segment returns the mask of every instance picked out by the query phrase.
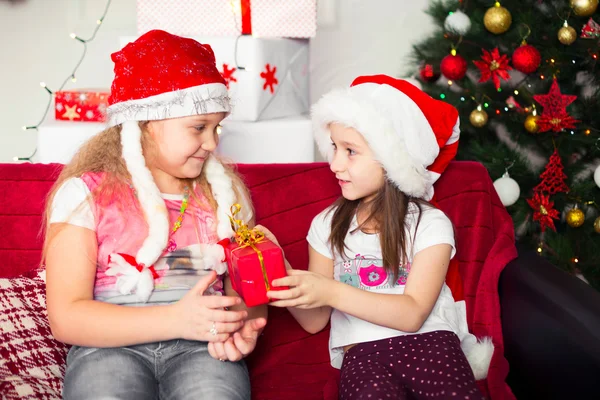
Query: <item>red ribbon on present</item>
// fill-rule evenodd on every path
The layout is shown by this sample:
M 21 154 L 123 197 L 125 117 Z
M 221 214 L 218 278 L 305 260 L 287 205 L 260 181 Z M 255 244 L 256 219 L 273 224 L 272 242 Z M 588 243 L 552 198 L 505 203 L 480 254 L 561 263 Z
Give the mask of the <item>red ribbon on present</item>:
M 235 219 L 235 215 L 241 211 L 241 205 L 236 203 L 237 204 L 232 205 L 230 209 L 231 214 L 229 217 L 232 229 L 235 233 L 233 239 L 239 245 L 232 252 L 242 249 L 249 246 L 254 250 L 257 255 L 260 264 L 266 291 L 272 290 L 270 284 L 262 253 L 255 245 L 260 243 L 265 237 L 264 233 L 254 228 L 250 229 L 244 221 L 239 219 Z
M 129 264 L 134 267 L 140 272 L 146 267 L 142 264 L 138 264 L 136 260 L 133 256 L 123 253 L 116 253 L 119 255 Z M 154 279 L 158 279 L 159 277 L 153 265 L 148 268 L 152 274 L 153 278 Z M 111 260 L 110 255 L 109 254 L 108 261 L 110 264 Z
M 241 31 L 242 35 L 252 35 L 251 12 L 251 0 L 241 0 L 241 17 L 242 27 Z

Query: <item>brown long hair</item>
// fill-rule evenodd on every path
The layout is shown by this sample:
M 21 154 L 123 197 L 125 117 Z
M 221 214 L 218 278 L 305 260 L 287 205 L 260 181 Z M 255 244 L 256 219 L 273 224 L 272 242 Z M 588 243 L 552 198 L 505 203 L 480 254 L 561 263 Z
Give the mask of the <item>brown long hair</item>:
M 359 211 L 366 212 L 367 216 L 352 233 L 357 231 L 366 229 L 376 231 L 379 235 L 383 261 L 386 271 L 394 276 L 395 283 L 399 276 L 399 266 L 408 261 L 407 245 L 414 243 L 414 237 L 408 238 L 406 232 L 406 217 L 408 212 L 409 204 L 413 203 L 417 206 L 418 214 L 415 232 L 419 225 L 424 207 L 433 207 L 430 203 L 422 199 L 407 196 L 390 181 L 386 179 L 384 184 L 374 198 L 366 203 L 364 199 L 350 200 L 340 197 L 332 206 L 329 212 L 333 212 L 331 231 L 329 238 L 332 252 L 336 252 L 343 257 L 347 248 L 345 239 L 350 230 L 351 223 L 354 217 Z
M 73 158 L 71 162 L 65 166 L 51 189 L 47 198 L 44 214 L 44 225 L 41 233 L 45 236 L 42 257 L 42 264 L 47 254 L 49 239 L 56 234 L 56 229 L 51 232 L 49 228 L 53 201 L 57 191 L 69 178 L 80 177 L 87 172 L 106 173 L 100 185 L 91 192 L 91 196 L 98 205 L 102 206 L 115 199 L 124 198 L 130 190 L 129 184 L 131 176 L 122 157 L 121 132 L 121 125 L 108 128 L 96 135 L 83 145 Z M 182 179 L 182 184 L 191 185 L 195 183 L 202 191 L 213 210 L 217 210 L 217 204 L 204 172 L 199 177 L 192 179 Z M 239 202 L 242 198 L 250 199 L 248 189 L 231 165 L 223 163 L 227 175 L 232 179 L 234 191 Z M 148 121 L 143 121 L 138 123 L 142 132 L 142 147 L 144 155 L 147 160 L 156 154 L 156 146 L 146 127 Z M 131 204 L 116 203 L 123 210 Z M 138 202 L 135 206 L 141 211 L 141 207 Z M 191 197 L 195 197 L 194 190 Z

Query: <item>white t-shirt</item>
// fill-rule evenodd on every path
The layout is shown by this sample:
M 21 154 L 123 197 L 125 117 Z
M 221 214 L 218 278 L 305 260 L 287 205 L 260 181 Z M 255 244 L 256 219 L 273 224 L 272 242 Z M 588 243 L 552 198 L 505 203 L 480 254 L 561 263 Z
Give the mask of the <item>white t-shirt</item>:
M 66 223 L 96 231 L 95 218 L 92 209 L 90 191 L 84 181 L 80 178 L 70 178 L 61 185 L 54 196 L 50 216 L 50 223 Z
M 441 210 L 424 206 L 416 234 L 415 229 L 419 211 L 415 203 L 410 203 L 406 218 L 407 243 L 413 247 L 408 252 L 406 264 L 400 266 L 400 272 L 398 282 L 392 282 L 394 276 L 388 275 L 383 265 L 379 234 L 367 234 L 361 231 L 351 233 L 358 225 L 355 216 L 345 240 L 346 246 L 345 255 L 333 254 L 328 240 L 331 229 L 331 222 L 334 212 L 329 208 L 317 215 L 312 222 L 307 238 L 310 245 L 318 252 L 334 261 L 334 279 L 358 288 L 376 293 L 391 294 L 403 294 L 406 282 L 414 256 L 423 249 L 438 244 L 451 244 L 453 258 L 455 253 L 454 231 L 451 222 Z M 331 316 L 331 328 L 329 346 L 332 367 L 340 368 L 343 360 L 343 347 L 352 344 L 372 341 L 404 335 L 413 334 L 385 327 L 371 323 L 334 309 Z M 417 333 L 422 333 L 440 330 L 456 331 L 456 324 L 451 323 L 458 319 L 452 294 L 448 286 L 444 284 L 439 297 L 430 315 Z

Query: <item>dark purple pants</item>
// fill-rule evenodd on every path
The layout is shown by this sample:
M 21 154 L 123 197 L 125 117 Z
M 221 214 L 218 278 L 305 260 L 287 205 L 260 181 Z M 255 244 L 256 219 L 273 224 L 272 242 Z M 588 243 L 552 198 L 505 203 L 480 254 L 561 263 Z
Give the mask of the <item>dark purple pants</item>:
M 403 336 L 358 344 L 350 349 L 345 355 L 341 369 L 341 381 L 339 393 L 340 400 L 361 399 L 484 399 L 478 388 L 474 376 L 466 358 L 461 349 L 459 338 L 451 331 L 436 331 L 427 333 Z

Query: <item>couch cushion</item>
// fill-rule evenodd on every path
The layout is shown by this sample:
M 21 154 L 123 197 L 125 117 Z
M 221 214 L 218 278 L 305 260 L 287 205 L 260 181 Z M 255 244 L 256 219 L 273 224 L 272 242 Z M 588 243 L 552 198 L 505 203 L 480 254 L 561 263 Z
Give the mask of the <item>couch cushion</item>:
M 67 350 L 67 346 L 55 340 L 52 336 L 47 318 L 45 296 L 45 284 L 43 280 L 37 277 L 21 277 L 10 279 L 0 279 L 0 391 L 3 395 L 3 399 L 61 399 L 62 379 L 65 371 L 64 366 Z
M 62 165 L 26 164 L 3 164 L 0 169 L 0 277 L 17 277 L 25 272 L 39 267 L 43 237 L 41 233 L 42 223 L 42 215 L 47 194 L 62 169 Z

